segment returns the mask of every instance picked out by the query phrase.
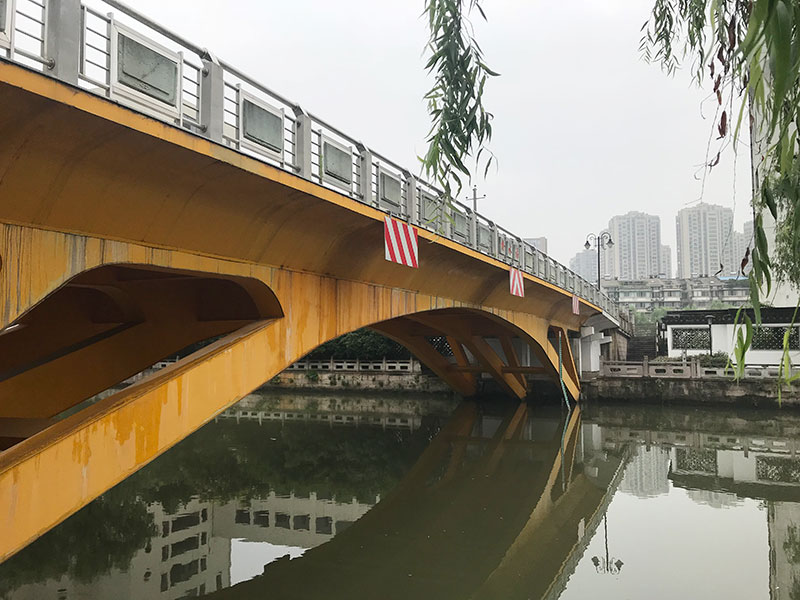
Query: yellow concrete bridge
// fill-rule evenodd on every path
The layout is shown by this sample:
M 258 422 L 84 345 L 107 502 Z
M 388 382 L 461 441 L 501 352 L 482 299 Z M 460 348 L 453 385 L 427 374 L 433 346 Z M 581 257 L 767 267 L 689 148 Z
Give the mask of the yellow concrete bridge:
M 479 377 L 488 372 L 509 395 L 526 397 L 532 376 L 554 379 L 575 400 L 581 387 L 572 352 L 580 347 L 579 330 L 591 318 L 613 328 L 617 308 L 579 277 L 509 232 L 461 205 L 443 205 L 435 188 L 277 94 L 119 2 L 107 3 L 117 14 L 101 13 L 74 0 L 1 0 L 0 5 L 0 317 L 0 561 L 9 556 L 322 343 L 366 325 L 402 343 L 463 396 L 474 395 Z M 418 269 L 386 261 L 384 254 L 384 218 L 388 214 L 419 229 Z M 212 341 L 169 367 L 97 402 L 85 402 L 168 356 Z M 510 294 L 509 273 L 514 268 L 523 274 L 524 298 Z

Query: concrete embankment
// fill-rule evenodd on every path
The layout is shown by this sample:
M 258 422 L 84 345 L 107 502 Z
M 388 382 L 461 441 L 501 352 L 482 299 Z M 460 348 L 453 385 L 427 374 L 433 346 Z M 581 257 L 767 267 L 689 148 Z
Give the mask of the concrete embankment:
M 650 377 L 628 378 L 599 377 L 582 381 L 582 397 L 589 402 L 622 402 L 676 404 L 718 404 L 738 406 L 765 407 L 800 407 L 800 386 L 782 387 L 779 402 L 777 379 L 743 379 L 737 382 L 732 378 L 706 379 L 677 379 Z

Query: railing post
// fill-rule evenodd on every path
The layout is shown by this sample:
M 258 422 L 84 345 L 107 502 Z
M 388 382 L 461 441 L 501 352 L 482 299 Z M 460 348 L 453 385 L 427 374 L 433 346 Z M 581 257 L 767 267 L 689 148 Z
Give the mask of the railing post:
M 213 54 L 206 50 L 202 61 L 203 66 L 200 83 L 200 126 L 205 136 L 215 142 L 222 143 L 223 139 L 224 107 L 224 88 L 223 69 L 219 62 Z
M 412 175 L 409 171 L 404 171 L 403 173 L 405 181 L 406 191 L 406 214 L 407 218 L 410 223 L 419 224 L 419 199 L 417 187 L 418 183 L 416 177 Z
M 294 129 L 295 151 L 295 165 L 301 177 L 308 180 L 312 180 L 312 118 L 298 105 L 293 107 L 295 116 Z
M 80 70 L 81 44 L 81 29 L 82 25 L 80 0 L 46 0 L 44 54 L 47 68 L 52 75 L 60 80 L 73 85 L 77 85 Z
M 373 194 L 372 183 L 373 156 L 370 150 L 362 143 L 359 142 L 355 144 L 359 152 L 360 187 L 359 192 L 362 200 L 365 204 L 372 205 L 376 204 L 376 199 Z
M 455 221 L 454 223 L 455 218 L 454 213 L 447 214 L 448 206 L 446 202 L 442 208 L 442 212 L 444 231 L 445 236 L 449 239 L 454 239 Z
M 490 255 L 497 257 L 498 255 L 499 243 L 498 230 L 497 225 L 493 222 L 490 223 L 491 233 L 491 247 L 489 251 Z
M 471 247 L 479 251 L 478 236 L 478 219 L 476 211 L 469 211 L 470 215 L 470 227 Z
M 643 377 L 649 377 L 649 358 L 646 354 L 643 358 L 642 364 L 643 370 Z

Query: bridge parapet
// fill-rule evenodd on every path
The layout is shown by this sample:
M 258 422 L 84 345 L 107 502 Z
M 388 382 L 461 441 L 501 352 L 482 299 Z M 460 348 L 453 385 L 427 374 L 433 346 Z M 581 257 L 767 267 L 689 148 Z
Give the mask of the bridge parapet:
M 559 287 L 601 308 L 615 323 L 624 323 L 618 305 L 586 280 L 504 228 L 459 202 L 444 203 L 439 189 L 320 118 L 226 62 L 117 0 L 98 0 L 88 5 L 76 0 L 6 0 L 0 3 L 0 57 L 19 63 L 245 154 L 431 231 Z M 119 12 L 104 12 L 93 7 L 101 5 Z

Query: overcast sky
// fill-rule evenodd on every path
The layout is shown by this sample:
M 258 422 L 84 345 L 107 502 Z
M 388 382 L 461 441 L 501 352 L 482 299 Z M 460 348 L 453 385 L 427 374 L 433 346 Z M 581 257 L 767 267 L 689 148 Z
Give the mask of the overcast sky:
M 701 117 L 701 102 L 707 94 L 693 87 L 686 71 L 670 77 L 641 59 L 638 50 L 640 31 L 654 0 L 585 0 L 559 1 L 483 0 L 489 23 L 475 23 L 488 64 L 503 75 L 490 81 L 484 98 L 488 109 L 495 114 L 492 148 L 500 163 L 479 186 L 479 194 L 487 194 L 478 211 L 523 237 L 547 236 L 550 254 L 565 264 L 582 247 L 587 233 L 603 229 L 613 215 L 637 210 L 661 216 L 662 241 L 672 247 L 675 268 L 675 213 L 701 197 L 701 183 L 695 176 L 705 157 L 712 121 Z M 423 154 L 429 122 L 422 97 L 431 83 L 423 70 L 423 51 L 427 36 L 421 0 L 294 0 L 290 1 L 230 0 L 224 4 L 202 0 L 129 0 L 133 6 L 248 73 L 397 162 L 416 170 L 416 156 Z M 737 230 L 749 217 L 749 153 L 742 145 L 736 170 L 730 153 L 705 181 L 704 201 L 734 207 Z M 708 102 L 703 112 L 712 115 L 714 107 Z

